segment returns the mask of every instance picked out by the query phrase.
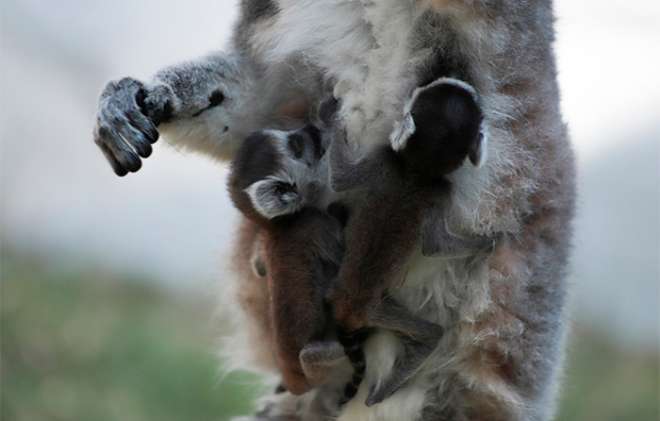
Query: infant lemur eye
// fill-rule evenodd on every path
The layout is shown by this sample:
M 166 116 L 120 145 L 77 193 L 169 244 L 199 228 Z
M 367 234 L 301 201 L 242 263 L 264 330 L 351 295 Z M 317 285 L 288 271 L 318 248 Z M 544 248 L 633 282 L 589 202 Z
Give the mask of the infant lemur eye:
M 299 133 L 293 133 L 288 136 L 288 145 L 287 143 L 288 148 L 296 159 L 302 159 L 303 155 L 305 144 L 304 146 L 305 138 Z
M 304 160 L 306 159 L 316 161 L 320 159 L 325 152 L 322 144 L 322 140 L 320 130 L 316 127 L 312 125 L 308 125 L 288 135 L 287 147 L 295 159 Z
M 291 193 L 296 191 L 296 185 L 282 182 L 277 184 L 275 187 L 275 194 L 279 196 L 285 195 L 287 193 Z

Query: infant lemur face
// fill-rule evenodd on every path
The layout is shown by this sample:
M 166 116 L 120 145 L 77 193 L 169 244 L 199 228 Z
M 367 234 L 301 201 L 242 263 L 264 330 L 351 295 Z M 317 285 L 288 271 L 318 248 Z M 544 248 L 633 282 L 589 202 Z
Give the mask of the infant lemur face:
M 249 183 L 244 189 L 257 213 L 267 219 L 298 212 L 303 206 L 317 201 L 321 192 L 323 184 L 319 178 L 323 176 L 319 168 L 319 164 L 326 150 L 320 130 L 311 124 L 301 129 L 290 131 L 265 130 L 254 133 L 246 141 L 247 146 L 242 147 L 237 158 L 235 168 L 244 168 Z

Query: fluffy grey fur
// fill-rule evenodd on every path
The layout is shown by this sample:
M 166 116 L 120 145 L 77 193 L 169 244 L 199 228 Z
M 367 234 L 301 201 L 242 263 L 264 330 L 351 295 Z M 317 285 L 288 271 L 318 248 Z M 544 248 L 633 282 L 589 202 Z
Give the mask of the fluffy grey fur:
M 341 391 L 330 383 L 298 398 L 285 394 L 265 398 L 263 410 L 251 420 L 318 420 L 330 415 L 341 420 L 548 420 L 553 417 L 565 332 L 565 278 L 574 205 L 574 162 L 561 116 L 552 43 L 554 39 L 552 1 L 494 0 L 244 0 L 232 50 L 161 71 L 146 84 L 129 78 L 109 84 L 101 97 L 95 139 L 119 175 L 139 169 L 141 158 L 148 156 L 159 129 L 169 141 L 224 159 L 231 157 L 239 140 L 254 129 L 300 124 L 323 93 L 322 79 L 333 81 L 334 93 L 342 102 L 340 114 L 358 156 L 390 136 L 413 89 L 445 76 L 470 82 L 481 96 L 489 137 L 486 163 L 478 170 L 460 169 L 451 175 L 454 190 L 446 226 L 457 234 L 497 235 L 498 241 L 489 255 L 424 257 L 419 251 L 409 261 L 405 283 L 389 292 L 417 315 L 445 327 L 446 333 L 433 355 L 407 386 L 380 404 L 368 408 L 362 404 L 368 387 L 387 377 L 402 346 L 399 340 L 385 331 L 372 336 L 365 345 L 368 368 L 359 396 L 338 412 L 331 404 Z M 241 320 L 243 325 L 259 330 L 259 308 L 239 289 L 239 303 L 254 313 Z M 259 235 L 242 235 L 237 247 L 248 255 Z M 264 358 L 267 342 L 249 348 Z

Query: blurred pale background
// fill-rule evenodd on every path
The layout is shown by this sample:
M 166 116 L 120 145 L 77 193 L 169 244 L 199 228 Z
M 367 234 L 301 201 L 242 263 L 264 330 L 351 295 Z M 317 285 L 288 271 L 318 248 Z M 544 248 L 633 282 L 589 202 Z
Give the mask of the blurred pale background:
M 125 75 L 147 78 L 158 68 L 223 47 L 236 14 L 235 1 L 86 1 L 4 0 L 0 5 L 0 134 L 2 277 L 2 314 L 1 419 L 6 420 L 131 420 L 220 419 L 248 411 L 258 388 L 256 379 L 242 375 L 219 376 L 212 344 L 218 330 L 211 318 L 214 291 L 222 290 L 222 278 L 237 217 L 226 196 L 224 184 L 225 167 L 208 159 L 180 153 L 160 142 L 139 174 L 116 178 L 91 139 L 97 95 L 107 80 Z M 571 281 L 574 285 L 571 318 L 573 325 L 560 420 L 652 420 L 658 417 L 658 382 L 660 237 L 660 3 L 656 1 L 557 1 L 557 51 L 565 117 L 570 126 L 579 166 L 579 203 Z

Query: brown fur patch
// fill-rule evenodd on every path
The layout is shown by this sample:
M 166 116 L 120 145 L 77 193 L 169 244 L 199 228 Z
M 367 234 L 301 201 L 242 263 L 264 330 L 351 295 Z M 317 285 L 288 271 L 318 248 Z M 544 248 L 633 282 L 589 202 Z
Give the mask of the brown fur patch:
M 518 273 L 520 268 L 522 268 L 524 264 L 523 258 L 517 250 L 513 248 L 509 241 L 504 240 L 500 242 L 493 251 L 489 259 L 489 266 L 491 270 L 496 270 L 502 277 L 511 277 Z
M 464 397 L 464 411 L 467 419 L 471 421 L 511 421 L 511 411 L 505 404 L 492 395 L 473 390 L 466 390 Z
M 462 323 L 459 327 L 459 337 L 462 344 L 460 356 L 460 375 L 468 379 L 478 379 L 479 383 L 485 386 L 495 394 L 498 389 L 506 393 L 510 396 L 498 396 L 497 398 L 504 401 L 511 401 L 511 391 L 515 389 L 516 379 L 516 364 L 510 348 L 511 338 L 522 333 L 520 330 L 521 320 L 495 303 L 488 312 L 483 314 L 476 323 Z
M 277 365 L 273 354 L 274 340 L 270 326 L 269 313 L 269 296 L 267 284 L 265 280 L 256 276 L 252 270 L 251 265 L 252 255 L 255 249 L 255 245 L 260 240 L 260 228 L 255 224 L 243 218 L 239 230 L 233 260 L 233 268 L 239 276 L 241 284 L 238 289 L 236 298 L 248 318 L 250 325 L 244 328 L 248 330 L 248 336 L 257 364 L 263 368 L 271 370 L 277 369 Z
M 279 105 L 275 113 L 275 115 L 281 118 L 292 120 L 301 121 L 305 119 L 309 111 L 309 102 L 302 94 L 298 97 L 290 100 Z

